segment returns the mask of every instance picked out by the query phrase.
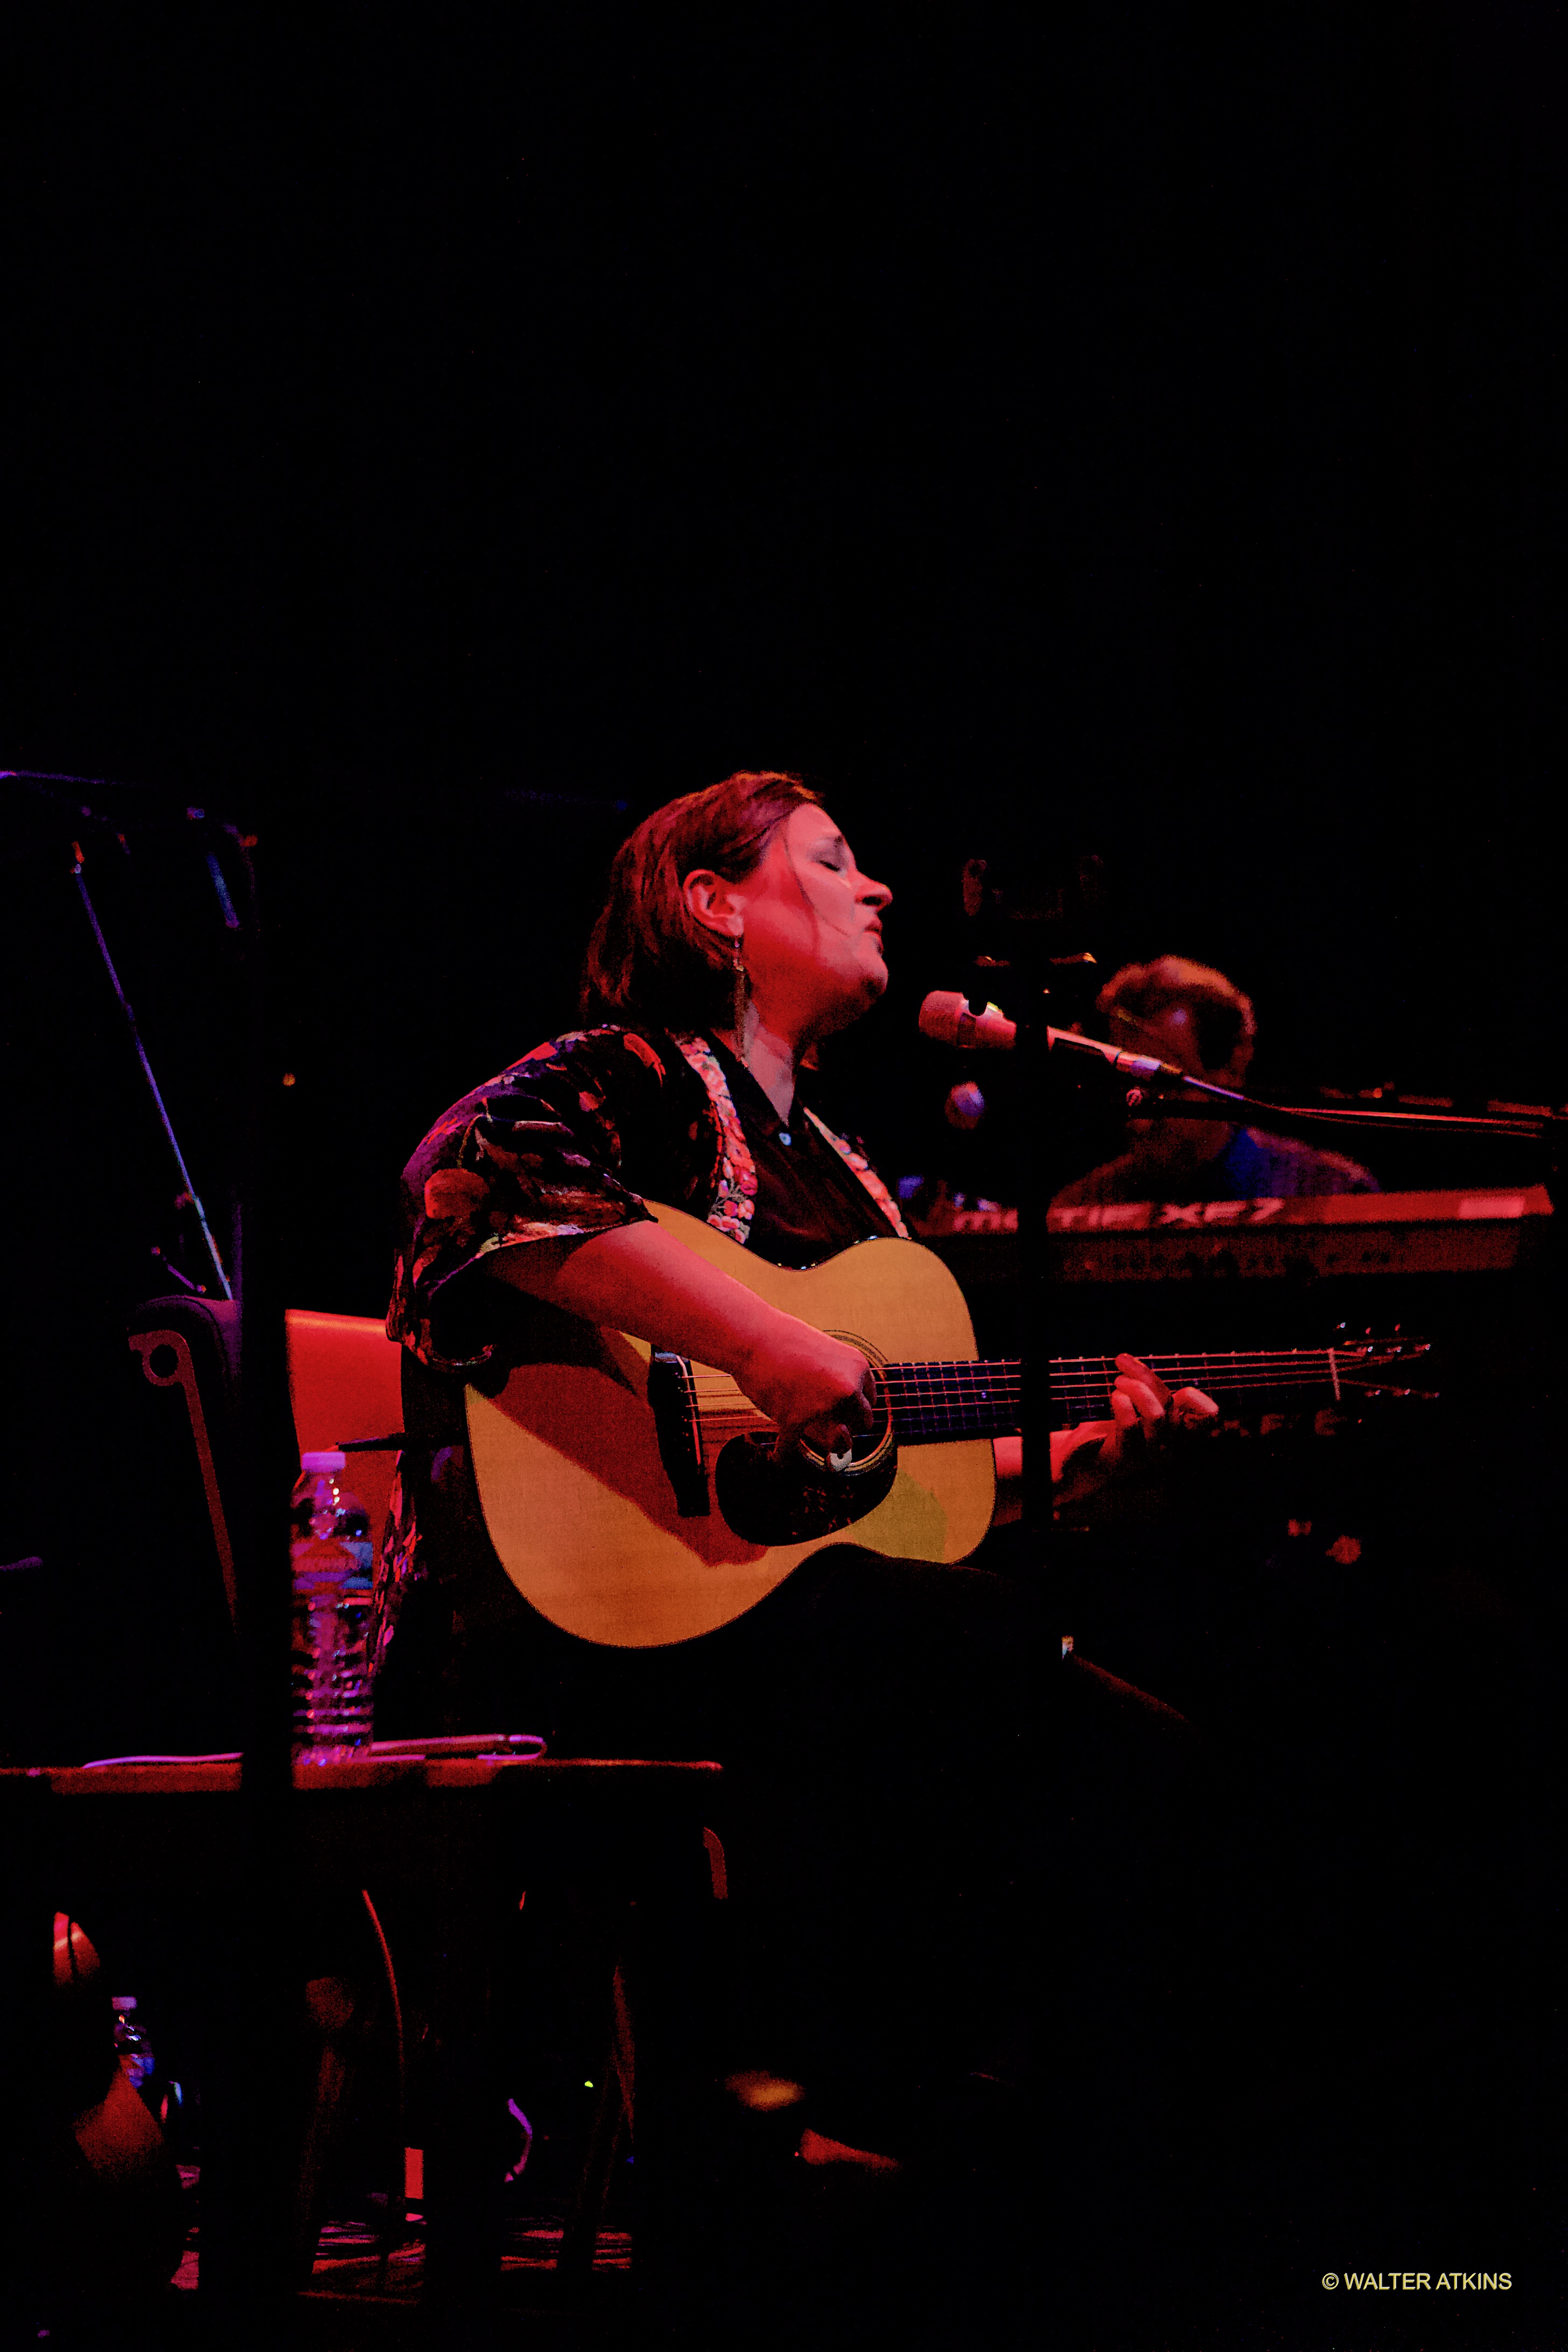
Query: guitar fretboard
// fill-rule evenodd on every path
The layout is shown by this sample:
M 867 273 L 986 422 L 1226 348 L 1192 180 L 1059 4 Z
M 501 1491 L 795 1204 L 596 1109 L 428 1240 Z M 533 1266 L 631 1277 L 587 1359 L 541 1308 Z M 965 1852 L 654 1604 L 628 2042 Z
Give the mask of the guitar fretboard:
M 993 1436 L 1016 1431 L 1021 1423 L 1022 1366 L 1016 1359 L 985 1362 L 907 1362 L 882 1367 L 899 1442 L 913 1443 Z M 1245 1352 L 1147 1356 L 1140 1359 L 1173 1391 L 1191 1385 L 1211 1395 L 1289 1390 L 1333 1381 L 1337 1351 L 1326 1349 L 1283 1349 Z M 1058 1427 L 1108 1416 L 1118 1368 L 1112 1357 L 1080 1357 L 1052 1360 L 1049 1424 Z M 1360 1360 L 1354 1349 L 1338 1352 L 1340 1368 L 1350 1369 Z
M 890 1362 L 879 1368 L 899 1444 L 916 1444 L 999 1436 L 1018 1431 L 1021 1423 L 1023 1367 L 1018 1360 L 962 1360 Z M 1288 1391 L 1338 1383 L 1384 1362 L 1425 1352 L 1425 1342 L 1395 1339 L 1351 1343 L 1342 1348 L 1143 1356 L 1138 1359 L 1173 1391 L 1191 1385 L 1214 1397 Z M 1058 1428 L 1108 1417 L 1119 1368 L 1111 1357 L 1083 1356 L 1052 1360 L 1048 1426 Z M 696 1380 L 692 1401 L 702 1426 L 716 1439 L 770 1425 L 727 1375 L 703 1373 Z

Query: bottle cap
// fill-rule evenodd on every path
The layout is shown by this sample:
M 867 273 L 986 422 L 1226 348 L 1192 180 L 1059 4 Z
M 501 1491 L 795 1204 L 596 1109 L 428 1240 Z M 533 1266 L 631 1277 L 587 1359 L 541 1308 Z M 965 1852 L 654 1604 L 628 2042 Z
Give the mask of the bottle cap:
M 322 1473 L 346 1468 L 346 1456 L 343 1452 L 335 1450 L 303 1452 L 300 1456 L 301 1473 Z

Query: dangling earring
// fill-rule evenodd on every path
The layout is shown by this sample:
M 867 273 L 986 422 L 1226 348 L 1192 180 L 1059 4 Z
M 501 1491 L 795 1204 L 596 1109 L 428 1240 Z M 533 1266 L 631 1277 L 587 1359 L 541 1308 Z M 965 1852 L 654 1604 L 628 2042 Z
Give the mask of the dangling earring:
M 748 993 L 748 980 L 742 958 L 743 931 L 735 937 L 732 946 L 733 991 L 732 997 L 732 1023 L 737 1055 L 742 1066 L 746 1066 L 746 1041 L 745 1020 Z

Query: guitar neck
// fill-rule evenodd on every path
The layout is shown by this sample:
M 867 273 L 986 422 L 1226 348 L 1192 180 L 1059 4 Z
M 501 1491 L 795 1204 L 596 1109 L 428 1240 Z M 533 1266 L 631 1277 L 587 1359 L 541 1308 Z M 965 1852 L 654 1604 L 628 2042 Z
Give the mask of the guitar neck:
M 1172 1391 L 1193 1386 L 1212 1396 L 1264 1394 L 1316 1386 L 1337 1386 L 1341 1374 L 1361 1367 L 1369 1351 L 1357 1344 L 1344 1349 L 1293 1349 L 1149 1355 L 1139 1358 Z M 1056 1426 L 1106 1415 L 1119 1370 L 1114 1358 L 1081 1357 L 1052 1360 L 1051 1420 Z
M 1022 1365 L 1017 1360 L 904 1362 L 881 1368 L 891 1405 L 895 1435 L 903 1444 L 993 1436 L 1015 1433 L 1020 1426 Z M 1335 1381 L 1335 1351 L 1328 1349 L 1278 1349 L 1145 1357 L 1141 1360 L 1172 1390 L 1193 1385 L 1212 1395 L 1290 1390 Z M 1052 1359 L 1049 1420 L 1052 1427 L 1107 1417 L 1119 1368 L 1109 1356 Z

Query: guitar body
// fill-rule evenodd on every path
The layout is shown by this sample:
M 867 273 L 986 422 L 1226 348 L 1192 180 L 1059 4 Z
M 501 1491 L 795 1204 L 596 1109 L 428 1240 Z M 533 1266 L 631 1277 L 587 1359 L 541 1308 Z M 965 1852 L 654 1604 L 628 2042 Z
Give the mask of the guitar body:
M 780 1465 L 766 1507 L 744 1507 L 735 1499 L 770 1474 L 757 1440 L 743 1434 L 744 1404 L 725 1375 L 692 1367 L 700 1393 L 733 1403 L 736 1433 L 705 1440 L 706 1510 L 681 1512 L 647 1395 L 651 1352 L 647 1343 L 543 1308 L 536 1318 L 539 1360 L 517 1365 L 499 1396 L 466 1391 L 471 1460 L 488 1531 L 501 1565 L 525 1601 L 563 1630 L 598 1643 L 641 1648 L 687 1640 L 733 1621 L 774 1590 L 803 1559 L 832 1542 L 850 1540 L 888 1555 L 952 1562 L 965 1559 L 988 1530 L 994 1499 L 994 1454 L 989 1438 L 902 1446 L 864 1476 L 813 1478 Z M 660 1224 L 771 1305 L 863 1347 L 873 1361 L 938 1358 L 973 1362 L 977 1355 L 968 1309 L 955 1280 L 935 1255 L 907 1240 L 869 1240 L 810 1270 L 777 1268 L 685 1213 L 649 1202 Z M 724 1516 L 723 1498 L 747 1528 L 741 1534 Z

